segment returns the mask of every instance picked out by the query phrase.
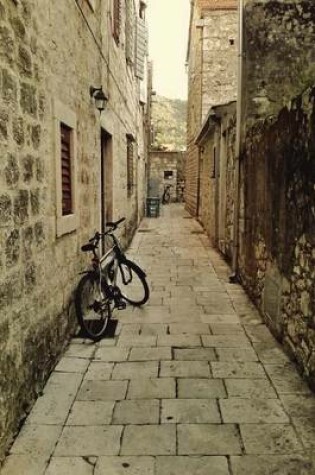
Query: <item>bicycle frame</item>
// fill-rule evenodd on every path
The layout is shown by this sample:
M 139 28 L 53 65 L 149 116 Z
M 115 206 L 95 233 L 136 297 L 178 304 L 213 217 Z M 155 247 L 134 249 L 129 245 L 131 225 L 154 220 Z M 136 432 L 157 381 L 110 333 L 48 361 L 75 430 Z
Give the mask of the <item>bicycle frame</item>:
M 126 286 L 132 279 L 132 275 L 129 269 L 130 276 L 126 277 L 125 273 L 121 265 L 126 261 L 126 257 L 122 249 L 118 240 L 114 234 L 109 233 L 108 236 L 110 236 L 113 241 L 113 245 L 100 259 L 99 263 L 102 276 L 108 285 L 116 286 L 117 282 L 117 274 L 120 269 L 123 282 Z

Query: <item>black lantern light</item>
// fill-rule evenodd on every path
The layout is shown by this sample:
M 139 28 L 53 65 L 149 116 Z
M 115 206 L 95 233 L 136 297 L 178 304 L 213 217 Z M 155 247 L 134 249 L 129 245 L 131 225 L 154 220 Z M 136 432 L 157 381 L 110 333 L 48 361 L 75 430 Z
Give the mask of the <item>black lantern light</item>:
M 99 89 L 92 86 L 90 88 L 90 96 L 94 98 L 95 102 L 95 107 L 99 110 L 100 114 L 105 108 L 106 104 L 108 100 L 107 96 L 104 93 L 101 86 Z

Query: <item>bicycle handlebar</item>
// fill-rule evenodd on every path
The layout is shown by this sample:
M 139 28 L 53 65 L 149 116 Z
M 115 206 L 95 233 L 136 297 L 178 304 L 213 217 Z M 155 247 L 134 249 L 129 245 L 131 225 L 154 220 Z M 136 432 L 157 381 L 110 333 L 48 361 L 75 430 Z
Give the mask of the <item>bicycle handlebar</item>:
M 103 233 L 96 232 L 94 236 L 93 236 L 88 242 L 92 244 L 87 244 L 82 246 L 81 249 L 83 252 L 92 251 L 92 252 L 96 249 L 99 242 L 101 238 L 111 233 L 116 230 L 120 223 L 121 224 L 126 218 L 124 217 L 115 222 L 107 222 L 105 226 L 110 227 L 112 228 Z

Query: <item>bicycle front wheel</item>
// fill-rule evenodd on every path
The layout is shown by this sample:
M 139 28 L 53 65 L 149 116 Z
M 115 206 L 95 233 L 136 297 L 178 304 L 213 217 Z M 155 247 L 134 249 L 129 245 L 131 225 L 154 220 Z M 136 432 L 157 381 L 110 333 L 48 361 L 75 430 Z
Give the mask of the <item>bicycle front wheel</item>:
M 117 271 L 116 284 L 119 288 L 122 296 L 124 300 L 131 304 L 135 306 L 140 306 L 144 304 L 148 301 L 150 293 L 145 274 L 134 262 L 127 260 L 119 264 Z
M 77 319 L 84 333 L 90 338 L 95 341 L 99 341 L 105 333 L 108 322 L 111 316 L 111 311 L 110 302 L 106 296 L 105 286 L 104 282 L 100 282 L 99 276 L 93 273 L 88 273 L 81 278 L 75 293 L 75 304 Z

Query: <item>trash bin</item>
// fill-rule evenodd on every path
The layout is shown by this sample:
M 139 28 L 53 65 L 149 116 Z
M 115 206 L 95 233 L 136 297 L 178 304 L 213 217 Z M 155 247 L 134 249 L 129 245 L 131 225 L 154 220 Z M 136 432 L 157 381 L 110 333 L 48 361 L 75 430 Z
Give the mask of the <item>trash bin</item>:
M 147 202 L 146 211 L 146 216 L 149 217 L 157 217 L 159 216 L 160 206 L 160 201 L 159 197 L 149 197 L 151 198 L 147 198 L 146 204 Z

